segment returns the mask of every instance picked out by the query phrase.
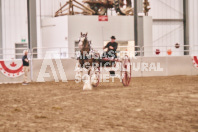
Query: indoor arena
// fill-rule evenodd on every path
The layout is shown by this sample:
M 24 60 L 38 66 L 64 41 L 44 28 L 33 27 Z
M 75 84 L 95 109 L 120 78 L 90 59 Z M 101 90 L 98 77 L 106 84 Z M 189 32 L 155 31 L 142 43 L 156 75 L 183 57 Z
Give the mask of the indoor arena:
M 0 132 L 168 132 L 198 132 L 198 23 L 198 0 L 0 0 Z

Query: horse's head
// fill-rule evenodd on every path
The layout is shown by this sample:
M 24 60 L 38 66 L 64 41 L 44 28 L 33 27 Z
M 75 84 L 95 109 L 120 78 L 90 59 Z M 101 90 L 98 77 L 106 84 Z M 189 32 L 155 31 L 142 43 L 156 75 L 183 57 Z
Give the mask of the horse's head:
M 79 39 L 79 44 L 78 45 L 80 49 L 80 50 L 89 52 L 90 51 L 90 47 L 89 43 L 87 39 L 87 34 L 89 33 L 83 34 L 81 31 L 81 35 Z

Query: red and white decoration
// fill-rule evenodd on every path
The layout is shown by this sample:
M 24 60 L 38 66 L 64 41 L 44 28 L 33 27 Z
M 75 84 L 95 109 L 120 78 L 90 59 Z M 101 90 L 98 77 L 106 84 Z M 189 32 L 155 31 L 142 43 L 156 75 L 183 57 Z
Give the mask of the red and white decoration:
M 198 69 L 198 57 L 197 56 L 193 56 L 193 62 L 194 66 Z
M 98 16 L 98 21 L 108 21 L 108 16 Z
M 16 61 L 10 60 L 12 61 L 0 61 L 0 72 L 6 76 L 9 77 L 13 78 L 18 77 L 24 74 L 23 69 L 22 61 Z

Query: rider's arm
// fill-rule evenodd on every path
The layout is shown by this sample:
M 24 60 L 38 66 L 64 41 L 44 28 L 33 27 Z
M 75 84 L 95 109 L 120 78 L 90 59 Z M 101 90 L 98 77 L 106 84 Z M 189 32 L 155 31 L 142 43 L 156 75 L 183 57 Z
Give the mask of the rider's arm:
M 115 46 L 114 45 L 114 50 L 117 50 L 118 44 L 117 42 Z
M 110 49 L 112 49 L 116 51 L 118 46 L 117 42 L 116 45 L 110 46 Z
M 102 48 L 105 49 L 109 47 L 109 42 L 107 45 Z

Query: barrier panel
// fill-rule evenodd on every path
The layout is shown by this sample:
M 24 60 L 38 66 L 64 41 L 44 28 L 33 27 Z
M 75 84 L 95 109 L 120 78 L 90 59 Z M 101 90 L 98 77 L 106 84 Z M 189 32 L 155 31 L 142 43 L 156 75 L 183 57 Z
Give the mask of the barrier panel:
M 167 71 L 167 60 L 170 58 L 168 57 L 142 57 L 141 61 L 142 65 L 148 65 L 148 68 L 142 69 L 143 70 L 141 74 L 142 77 L 155 76 L 168 76 Z
M 32 81 L 37 82 L 54 81 L 58 82 L 59 81 L 67 82 L 65 81 L 69 80 L 74 80 L 75 78 L 75 68 L 78 63 L 77 64 L 77 60 L 73 59 L 44 59 L 46 60 L 40 59 L 36 59 L 32 60 L 33 65 L 32 66 Z
M 24 75 L 23 71 L 22 62 L 21 60 L 11 59 L 13 60 L 0 60 L 0 83 L 21 83 L 23 80 L 23 73 Z M 30 72 L 28 76 L 29 81 L 31 81 L 30 78 Z
M 160 57 L 133 57 L 131 62 L 132 66 L 132 76 L 135 77 L 139 77 L 160 76 L 164 76 L 185 75 L 198 75 L 198 61 L 197 57 L 193 57 L 197 60 L 192 61 L 194 59 L 190 56 L 170 56 L 162 57 L 158 56 Z M 76 71 L 75 70 L 78 64 L 78 61 L 74 59 L 33 59 L 31 62 L 31 71 L 29 74 L 29 79 L 30 79 L 34 82 L 38 82 L 53 81 L 57 82 L 61 81 L 66 82 L 69 80 L 75 80 Z M 7 61 L 0 60 L 0 83 L 19 83 L 23 81 L 23 72 L 19 70 L 21 68 L 22 64 L 21 60 L 5 60 Z M 119 74 L 119 70 L 115 73 Z M 109 72 L 105 72 L 103 73 L 107 73 Z M 31 77 L 30 75 L 31 72 Z

